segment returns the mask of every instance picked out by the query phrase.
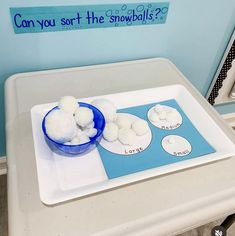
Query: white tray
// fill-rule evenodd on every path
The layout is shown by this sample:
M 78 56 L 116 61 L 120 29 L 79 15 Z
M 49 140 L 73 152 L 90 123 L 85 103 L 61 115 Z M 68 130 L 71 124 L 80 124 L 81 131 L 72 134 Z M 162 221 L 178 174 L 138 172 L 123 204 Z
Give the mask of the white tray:
M 69 158 L 58 155 L 52 152 L 45 142 L 41 128 L 41 123 L 44 116 L 49 110 L 57 104 L 53 103 L 34 106 L 31 110 L 32 125 L 39 186 L 41 201 L 47 204 L 53 204 L 105 190 L 152 177 L 191 167 L 226 158 L 235 155 L 235 146 L 219 127 L 194 98 L 182 85 L 170 85 L 172 86 L 161 87 L 108 95 L 88 98 L 78 99 L 82 102 L 91 102 L 93 99 L 102 97 L 110 100 L 116 105 L 118 109 L 168 100 L 175 99 L 191 121 L 206 140 L 215 148 L 216 152 L 208 155 L 161 167 L 151 169 L 110 180 L 107 177 L 101 160 L 98 151 L 94 150 L 90 153 L 83 157 L 75 158 Z

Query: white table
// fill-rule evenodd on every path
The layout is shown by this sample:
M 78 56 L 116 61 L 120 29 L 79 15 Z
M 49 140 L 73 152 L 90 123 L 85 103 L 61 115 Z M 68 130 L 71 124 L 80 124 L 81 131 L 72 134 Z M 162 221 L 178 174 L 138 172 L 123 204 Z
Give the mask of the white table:
M 151 59 L 139 61 L 119 63 L 118 66 L 113 64 L 69 69 L 17 74 L 7 80 L 5 90 L 8 173 L 8 198 L 9 220 L 9 236 L 75 236 L 98 235 L 103 236 L 138 235 L 149 236 L 174 235 L 235 212 L 235 158 L 232 158 L 154 178 L 137 183 L 52 206 L 46 206 L 40 201 L 39 196 L 30 114 L 30 110 L 33 105 L 56 101 L 65 94 L 73 95 L 78 98 L 139 89 L 175 84 L 182 84 L 186 87 L 233 141 L 235 140 L 232 130 L 225 124 L 214 110 L 173 65 L 166 60 Z M 132 65 L 139 63 L 138 71 L 132 71 Z M 155 76 L 150 76 L 148 70 L 156 70 Z

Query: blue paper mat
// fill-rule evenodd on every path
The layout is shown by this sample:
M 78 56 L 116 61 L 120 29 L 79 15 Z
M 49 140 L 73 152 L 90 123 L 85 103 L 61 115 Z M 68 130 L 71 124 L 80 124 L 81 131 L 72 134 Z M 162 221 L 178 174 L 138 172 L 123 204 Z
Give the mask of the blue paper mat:
M 148 121 L 152 134 L 152 140 L 148 148 L 141 152 L 133 155 L 128 156 L 112 153 L 108 151 L 99 145 L 98 148 L 106 173 L 109 179 L 111 179 L 122 176 L 149 169 L 167 165 L 174 163 L 183 161 L 199 157 L 207 154 L 214 153 L 215 149 L 210 145 L 198 131 L 194 126 L 175 100 L 170 100 L 158 103 L 158 104 L 165 105 L 175 108 L 182 116 L 183 122 L 179 128 L 172 130 L 166 130 L 160 129 L 156 127 L 150 123 L 147 117 L 148 110 L 153 107 L 157 103 L 145 105 L 127 108 L 118 110 L 118 112 L 125 113 L 129 113 L 139 117 Z M 188 140 L 192 147 L 192 151 L 188 155 L 181 157 L 177 157 L 170 154 L 166 152 L 163 148 L 161 144 L 162 139 L 168 135 L 178 135 Z

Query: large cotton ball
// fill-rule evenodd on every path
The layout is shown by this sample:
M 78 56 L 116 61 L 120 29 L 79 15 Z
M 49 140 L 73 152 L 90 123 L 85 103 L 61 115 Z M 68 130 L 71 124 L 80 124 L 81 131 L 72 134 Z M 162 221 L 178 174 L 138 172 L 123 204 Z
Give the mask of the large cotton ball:
M 71 96 L 65 96 L 61 98 L 59 102 L 59 105 L 58 105 L 60 109 L 65 111 L 68 112 L 74 113 L 79 106 L 79 105 L 75 97 Z
M 87 136 L 91 138 L 95 136 L 96 136 L 97 132 L 98 132 L 97 129 L 93 128 L 87 128 L 89 129 L 85 129 L 84 131 Z
M 130 145 L 130 146 L 136 143 L 136 139 L 137 137 L 135 133 L 132 129 L 123 128 L 119 130 L 118 138 L 121 143 L 125 145 Z
M 115 122 L 119 128 L 119 129 L 124 128 L 131 128 L 132 120 L 127 116 L 123 114 L 118 114 Z
M 71 141 L 70 144 L 73 145 L 78 145 L 86 143 L 90 141 L 89 137 L 83 133 L 82 135 L 74 137 Z
M 142 119 L 137 119 L 136 121 L 132 123 L 132 127 L 133 131 L 137 134 L 135 135 L 141 136 L 149 132 L 150 131 L 149 126 L 147 122 L 148 121 L 146 121 Z
M 75 119 L 78 125 L 82 127 L 84 127 L 92 123 L 93 121 L 94 115 L 92 110 L 86 107 L 79 107 L 75 112 Z
M 107 123 L 104 130 L 103 135 L 104 139 L 108 141 L 109 142 L 115 142 L 113 141 L 117 140 L 118 136 L 118 127 L 115 123 L 109 122 L 111 123 Z
M 45 125 L 46 131 L 49 137 L 55 141 L 60 143 L 64 143 L 69 141 L 73 139 L 75 137 L 76 133 L 76 124 L 72 114 L 66 112 L 62 110 L 52 110 L 47 116 L 45 120 Z
M 96 107 L 101 111 L 105 118 L 106 123 L 111 122 L 112 122 L 116 119 L 116 115 L 117 109 L 114 104 L 110 101 L 106 99 L 97 99 L 93 101 L 92 102 L 91 104 Z

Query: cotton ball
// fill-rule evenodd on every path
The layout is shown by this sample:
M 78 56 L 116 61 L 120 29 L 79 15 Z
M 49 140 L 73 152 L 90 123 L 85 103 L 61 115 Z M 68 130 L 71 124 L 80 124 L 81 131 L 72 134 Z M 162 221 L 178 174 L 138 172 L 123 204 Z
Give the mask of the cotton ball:
M 175 139 L 172 137 L 171 137 L 166 141 L 170 144 L 175 144 Z
M 64 143 L 69 141 L 73 139 L 76 134 L 76 124 L 72 114 L 66 112 L 62 110 L 53 110 L 46 116 L 45 123 L 46 131 L 49 137 L 55 141 L 60 143 Z
M 79 127 L 77 127 L 76 132 L 76 136 L 79 136 L 83 134 L 83 130 Z
M 167 112 L 163 110 L 164 111 L 160 111 L 158 115 L 160 120 L 166 120 L 167 118 Z
M 162 105 L 158 104 L 156 106 L 155 104 L 154 111 L 158 113 L 164 110 L 164 107 Z
M 75 120 L 79 126 L 84 127 L 88 125 L 93 122 L 94 115 L 93 114 L 92 110 L 86 107 L 79 107 L 75 112 Z
M 174 122 L 178 117 L 178 113 L 175 109 L 167 113 L 166 121 L 167 120 L 169 122 Z
M 84 133 L 79 136 L 74 137 L 70 142 L 70 145 L 78 145 L 86 143 L 90 141 L 89 137 L 85 134 Z
M 115 122 L 119 128 L 119 129 L 124 128 L 131 128 L 132 121 L 131 120 L 128 116 L 122 114 L 118 114 L 118 115 Z
M 118 127 L 115 123 L 109 122 L 111 123 L 107 123 L 104 130 L 103 135 L 104 139 L 108 141 L 109 142 L 115 142 L 113 141 L 117 140 L 118 136 Z
M 70 145 L 76 145 L 80 144 L 80 140 L 78 136 L 76 136 L 70 141 Z
M 147 133 L 148 131 L 149 133 L 149 128 L 148 124 L 145 120 L 141 119 L 136 120 L 132 125 L 132 127 L 133 131 L 137 134 L 135 135 L 141 136 Z
M 92 122 L 85 127 L 87 128 L 94 128 L 95 124 L 94 121 Z
M 150 111 L 149 115 L 149 119 L 153 122 L 157 122 L 159 119 L 158 115 L 155 111 L 151 110 L 153 111 Z
M 59 105 L 58 105 L 60 109 L 65 111 L 68 112 L 74 113 L 75 111 L 79 106 L 78 102 L 77 102 L 76 98 L 75 98 L 72 96 L 65 96 L 61 98 L 59 102 Z
M 108 124 L 108 122 L 112 122 L 116 119 L 116 115 L 117 109 L 114 104 L 110 101 L 106 99 L 97 99 L 93 101 L 92 102 L 91 104 L 96 107 L 101 111 L 105 118 L 105 120 Z
M 91 138 L 95 136 L 96 136 L 97 132 L 97 129 L 93 128 L 89 128 L 85 130 L 85 134 L 89 137 Z
M 79 142 L 81 142 L 78 144 L 83 144 L 89 142 L 90 141 L 89 137 L 85 134 L 81 135 L 77 138 L 79 138 Z
M 125 145 L 131 145 L 129 146 L 133 145 L 136 141 L 136 136 L 135 132 L 131 129 L 125 128 L 121 128 L 123 129 L 120 129 L 118 134 L 118 138 L 121 143 Z

